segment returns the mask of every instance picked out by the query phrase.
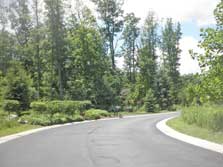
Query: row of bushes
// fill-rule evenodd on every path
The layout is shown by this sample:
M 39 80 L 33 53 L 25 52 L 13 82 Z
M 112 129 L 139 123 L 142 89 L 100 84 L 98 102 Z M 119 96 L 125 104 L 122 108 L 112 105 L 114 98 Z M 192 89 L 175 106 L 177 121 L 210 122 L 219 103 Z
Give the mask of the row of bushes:
M 22 116 L 19 120 L 20 123 L 36 125 L 48 126 L 49 125 L 60 124 L 79 121 L 90 120 L 94 120 L 110 116 L 110 115 L 107 111 L 95 109 L 90 109 L 90 110 L 85 111 L 83 116 L 79 114 L 74 114 L 72 115 L 63 113 L 45 114 L 41 114 L 33 112 L 32 114 L 28 115 Z
M 205 128 L 207 128 L 216 131 L 222 131 L 223 129 L 223 107 L 221 106 L 193 106 L 191 107 L 183 108 L 182 113 L 182 117 L 185 122 L 189 124 L 195 124 L 200 127 Z
M 50 101 L 48 102 L 35 102 L 31 103 L 31 109 L 40 113 L 47 113 L 51 114 L 58 113 L 62 113 L 72 115 L 75 113 L 79 112 L 81 113 L 88 109 L 92 108 L 92 103 L 89 101 Z
M 92 108 L 92 105 L 90 101 L 51 101 L 47 102 L 34 102 L 30 104 L 31 109 L 37 112 L 42 114 L 43 113 L 48 114 L 61 113 L 68 114 L 72 115 L 77 112 L 81 112 L 80 113 L 88 109 Z M 5 100 L 3 104 L 3 108 L 5 111 L 14 112 L 18 112 L 20 109 L 20 105 L 18 101 L 14 100 Z
M 27 124 L 38 125 L 45 126 L 57 124 L 61 124 L 66 123 L 78 121 L 83 121 L 84 119 L 83 117 L 79 115 L 71 116 L 64 114 L 60 113 L 52 114 L 54 115 L 44 114 L 39 114 L 33 113 L 30 115 L 26 115 L 21 117 L 19 120 L 20 123 Z

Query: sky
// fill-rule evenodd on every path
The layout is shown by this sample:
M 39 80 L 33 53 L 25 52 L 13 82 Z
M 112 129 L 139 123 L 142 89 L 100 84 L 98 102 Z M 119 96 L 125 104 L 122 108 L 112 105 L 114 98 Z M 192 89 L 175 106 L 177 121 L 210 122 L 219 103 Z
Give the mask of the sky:
M 215 23 L 213 12 L 220 0 L 125 0 L 123 8 L 126 13 L 134 12 L 137 17 L 141 18 L 141 26 L 144 20 L 148 13 L 148 11 L 154 11 L 159 19 L 163 19 L 171 17 L 176 22 L 180 22 L 182 27 L 182 34 L 183 32 L 182 38 L 180 41 L 180 47 L 182 51 L 181 55 L 180 64 L 181 64 L 180 69 L 180 74 L 187 74 L 201 72 L 197 61 L 191 58 L 188 51 L 192 49 L 196 52 L 200 53 L 203 51 L 197 47 L 198 43 L 200 39 L 200 28 L 212 27 Z M 123 63 L 123 58 L 117 58 L 116 61 L 118 67 L 122 69 Z M 92 5 L 86 0 L 85 2 L 88 6 Z

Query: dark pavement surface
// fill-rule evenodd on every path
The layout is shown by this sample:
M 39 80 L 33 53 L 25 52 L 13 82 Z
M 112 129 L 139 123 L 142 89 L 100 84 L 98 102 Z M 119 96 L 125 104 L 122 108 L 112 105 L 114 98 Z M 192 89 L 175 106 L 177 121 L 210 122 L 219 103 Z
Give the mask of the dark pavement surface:
M 73 125 L 44 131 L 17 139 L 0 145 L 0 167 L 223 167 L 223 155 L 213 152 L 181 142 L 166 136 L 156 129 L 156 123 L 165 118 L 176 115 L 172 113 L 159 115 L 150 115 L 143 117 L 131 118 L 127 118 L 116 120 L 89 122 L 91 123 Z

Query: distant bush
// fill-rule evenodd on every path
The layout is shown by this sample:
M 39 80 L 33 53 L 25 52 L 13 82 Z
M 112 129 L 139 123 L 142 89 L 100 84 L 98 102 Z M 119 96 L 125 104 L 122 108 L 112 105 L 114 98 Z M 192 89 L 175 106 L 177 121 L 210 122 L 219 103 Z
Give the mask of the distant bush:
M 99 119 L 103 117 L 107 117 L 111 115 L 106 111 L 104 110 L 94 109 L 90 109 L 92 110 L 87 110 L 85 113 L 84 118 L 85 116 L 85 119 L 89 120 L 93 119 L 94 120 Z
M 215 131 L 219 131 L 223 130 L 223 107 L 221 106 L 191 106 L 193 107 L 183 108 L 182 113 L 182 117 L 185 122 L 189 124 L 195 124 L 200 127 L 207 128 Z
M 17 112 L 18 113 L 20 109 L 20 105 L 19 101 L 15 100 L 5 100 L 3 103 L 3 110 L 9 112 Z
M 42 113 L 47 113 L 52 115 L 56 113 L 62 113 L 70 115 L 74 115 L 76 113 L 81 113 L 88 109 L 89 109 L 92 107 L 92 103 L 89 101 L 50 101 L 48 102 L 35 102 L 31 103 L 31 108 L 35 111 Z
M 47 112 L 47 103 L 45 102 L 32 102 L 30 106 L 32 110 L 42 113 Z

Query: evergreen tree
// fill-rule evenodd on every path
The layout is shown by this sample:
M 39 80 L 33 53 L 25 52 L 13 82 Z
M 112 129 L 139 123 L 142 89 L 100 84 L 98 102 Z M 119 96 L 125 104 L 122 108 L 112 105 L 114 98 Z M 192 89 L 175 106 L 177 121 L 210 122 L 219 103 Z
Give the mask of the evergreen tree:
M 7 9 L 4 5 L 4 3 L 0 3 L 0 70 L 2 71 L 3 75 L 5 75 L 9 66 L 9 62 L 12 60 L 12 56 L 14 51 L 13 46 L 14 46 L 14 42 L 13 35 L 11 34 L 7 31 L 8 21 L 8 14 Z
M 63 4 L 62 0 L 45 0 L 45 4 L 47 19 L 47 23 L 49 34 L 49 39 L 51 47 L 51 83 L 51 98 L 53 98 L 53 89 L 57 88 L 59 93 L 59 99 L 63 99 L 64 97 L 64 89 L 66 81 L 64 64 L 66 60 L 65 40 L 65 36 L 64 15 L 64 11 Z
M 5 80 L 6 80 L 6 84 L 5 82 L 6 87 L 4 93 L 4 99 L 14 100 L 18 100 L 20 103 L 21 109 L 24 110 L 28 109 L 31 99 L 31 87 L 32 81 L 30 77 L 20 64 L 17 62 L 12 62 L 11 66 L 12 67 L 8 69 Z
M 146 112 L 155 112 L 156 106 L 156 100 L 153 92 L 152 89 L 149 89 L 146 94 L 146 97 L 144 99 L 144 107 Z
M 156 49 L 158 45 L 158 37 L 157 33 L 158 25 L 155 15 L 153 12 L 150 12 L 146 19 L 145 23 L 144 24 L 143 31 L 141 37 L 141 45 L 142 45 L 139 52 L 139 61 L 138 63 L 140 71 L 140 83 L 141 81 L 144 86 L 145 90 L 146 93 L 149 89 L 153 89 L 151 90 L 156 91 L 156 80 L 157 62 L 157 58 Z
M 20 0 L 13 2 L 10 6 L 10 12 L 9 17 L 11 25 L 11 27 L 15 34 L 17 40 L 16 51 L 16 59 L 17 59 L 22 62 L 22 63 L 26 69 L 27 70 L 33 69 L 32 68 L 33 64 L 32 59 L 30 52 L 29 44 L 30 40 L 30 34 L 32 26 L 31 17 L 28 2 L 29 4 L 28 0 Z
M 33 62 L 34 68 L 32 72 L 33 72 L 34 85 L 36 89 L 37 93 L 37 97 L 39 100 L 40 96 L 41 89 L 43 70 L 43 58 L 42 53 L 41 40 L 43 40 L 44 39 L 43 30 L 44 29 L 42 24 L 40 20 L 41 18 L 41 5 L 39 0 L 33 0 L 33 11 L 34 9 L 33 18 L 33 24 L 34 26 L 31 32 L 32 43 L 33 53 Z
M 163 65 L 165 69 L 166 74 L 167 73 L 170 90 L 169 92 L 170 94 L 171 99 L 171 103 L 174 104 L 178 103 L 178 93 L 180 81 L 179 79 L 180 75 L 179 70 L 180 63 L 179 65 L 180 55 L 181 51 L 179 46 L 179 42 L 181 38 L 182 33 L 181 32 L 181 27 L 179 23 L 175 26 L 172 20 L 173 19 L 167 19 L 166 24 L 162 32 L 162 42 L 161 46 L 163 54 Z

